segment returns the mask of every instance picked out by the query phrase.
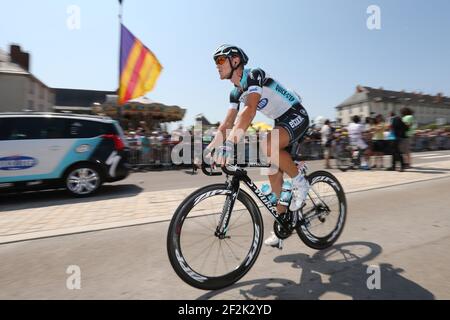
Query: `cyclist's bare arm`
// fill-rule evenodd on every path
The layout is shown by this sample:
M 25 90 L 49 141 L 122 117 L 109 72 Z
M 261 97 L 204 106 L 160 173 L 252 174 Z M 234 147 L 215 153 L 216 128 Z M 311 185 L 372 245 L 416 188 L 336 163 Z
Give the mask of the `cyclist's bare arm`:
M 217 147 L 223 145 L 226 135 L 226 130 L 233 128 L 234 123 L 236 119 L 238 113 L 238 109 L 231 109 L 231 107 L 228 111 L 226 116 L 224 120 L 219 127 L 217 132 L 214 138 L 208 146 L 207 149 L 212 150 Z
M 244 136 L 246 131 L 255 117 L 257 110 L 257 106 L 262 96 L 258 93 L 252 93 L 248 95 L 245 106 L 242 112 L 239 116 L 237 121 L 232 130 L 228 136 L 226 140 L 231 141 L 234 143 L 238 143 Z

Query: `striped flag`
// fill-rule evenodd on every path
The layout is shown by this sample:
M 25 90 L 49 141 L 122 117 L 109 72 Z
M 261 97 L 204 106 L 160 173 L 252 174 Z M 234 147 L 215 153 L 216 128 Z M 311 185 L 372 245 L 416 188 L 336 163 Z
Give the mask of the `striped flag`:
M 121 105 L 132 99 L 142 96 L 153 89 L 156 82 L 161 72 L 162 67 L 155 55 L 121 23 L 121 40 L 120 63 L 120 72 L 119 105 Z

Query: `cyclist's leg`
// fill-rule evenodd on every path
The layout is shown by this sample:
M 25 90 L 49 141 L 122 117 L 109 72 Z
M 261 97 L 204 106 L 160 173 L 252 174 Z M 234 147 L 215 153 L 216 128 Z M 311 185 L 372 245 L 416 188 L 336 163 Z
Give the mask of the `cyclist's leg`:
M 276 163 L 281 171 L 286 173 L 290 177 L 292 178 L 293 190 L 293 196 L 290 207 L 291 211 L 294 212 L 298 210 L 303 202 L 309 189 L 309 184 L 301 172 L 300 172 L 292 158 L 291 153 L 285 149 L 299 140 L 306 132 L 309 126 L 309 118 L 304 108 L 300 104 L 297 106 L 292 108 L 279 118 L 275 120 L 275 129 L 278 129 L 278 140 L 277 151 L 279 152 L 278 159 L 275 159 Z M 265 245 L 277 246 L 281 248 L 283 242 L 274 235 L 265 241 Z M 271 143 L 267 143 L 268 148 L 267 153 L 268 157 L 272 154 Z M 273 136 L 271 133 L 269 142 L 272 142 Z
M 275 126 L 274 130 L 278 130 L 278 141 L 271 141 L 275 138 L 272 132 L 268 134 L 267 143 L 263 148 L 265 155 L 270 158 L 272 154 L 276 155 L 272 151 L 272 147 L 277 148 L 278 155 L 278 159 L 274 159 L 275 161 L 275 165 L 279 167 L 279 171 L 284 172 L 292 178 L 296 176 L 298 171 L 294 161 L 292 159 L 290 153 L 285 150 L 291 143 L 291 136 L 289 132 L 284 128 L 280 126 Z M 281 191 L 281 185 L 280 188 Z
M 275 174 L 271 175 L 268 175 L 272 190 L 276 195 L 278 200 L 280 197 L 283 181 L 283 177 L 284 173 L 279 169 L 278 170 Z M 277 209 L 278 213 L 282 214 L 285 212 L 286 208 L 278 204 Z
M 274 130 L 278 130 L 278 141 L 273 141 L 274 137 L 271 132 L 268 135 L 267 144 L 263 148 L 264 153 L 268 157 L 272 157 L 272 147 L 276 147 L 278 154 L 278 160 L 275 160 L 275 165 L 279 168 L 276 174 L 269 176 L 270 181 L 272 189 L 277 196 L 277 198 L 281 198 L 280 197 L 283 181 L 283 177 L 284 173 L 291 177 L 296 176 L 298 172 L 296 165 L 291 156 L 285 149 L 289 145 L 290 141 L 290 136 L 287 130 L 281 127 L 275 127 Z M 280 214 L 285 213 L 287 208 L 281 205 L 277 205 L 277 209 Z
M 295 175 L 298 171 L 294 161 L 292 159 L 290 154 L 284 149 L 290 144 L 290 136 L 287 130 L 281 127 L 276 127 L 273 129 L 278 131 L 278 141 L 273 141 L 275 135 L 272 134 L 272 132 L 268 134 L 267 143 L 262 146 L 264 154 L 269 158 L 273 155 L 277 155 L 273 152 L 272 148 L 277 148 L 276 152 L 278 152 L 278 159 L 275 160 L 275 164 L 278 168 L 278 172 L 273 175 L 269 176 L 272 189 L 279 200 L 283 182 L 283 176 L 285 171 L 290 176 Z M 281 249 L 283 245 L 283 241 L 276 236 L 273 231 L 271 236 L 265 240 L 264 244 Z M 281 215 L 286 214 L 287 207 L 277 204 L 277 212 Z
M 309 118 L 307 112 L 300 104 L 292 108 L 282 116 L 276 120 L 275 125 L 281 127 L 285 130 L 279 130 L 282 132 L 287 132 L 286 139 L 289 139 L 288 146 L 289 146 L 298 141 L 305 135 L 309 127 Z M 280 155 L 280 166 L 281 170 L 287 173 L 292 179 L 293 192 L 292 193 L 293 196 L 290 205 L 289 209 L 294 212 L 300 209 L 307 195 L 309 188 L 309 184 L 303 173 L 299 171 L 289 152 L 283 150 L 286 157 L 282 158 Z

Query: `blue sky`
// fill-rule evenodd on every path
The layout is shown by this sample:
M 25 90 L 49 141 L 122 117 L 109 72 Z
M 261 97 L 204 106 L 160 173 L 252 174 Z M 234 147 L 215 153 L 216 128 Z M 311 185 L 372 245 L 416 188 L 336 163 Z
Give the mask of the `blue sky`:
M 286 86 L 294 89 L 302 95 L 304 104 L 312 118 L 320 116 L 335 118 L 334 107 L 351 95 L 358 84 L 395 90 L 420 91 L 431 94 L 441 92 L 450 96 L 450 0 L 419 1 L 410 0 L 230 0 L 221 2 L 209 0 L 124 0 L 124 24 L 157 55 L 164 69 L 154 90 L 147 95 L 151 99 L 170 105 L 178 105 L 188 110 L 184 123 L 191 125 L 196 114 L 203 113 L 212 121 L 221 121 L 228 107 L 228 96 L 232 86 L 230 82 L 219 80 L 211 55 L 215 48 L 222 43 L 232 43 L 242 47 L 250 57 L 249 66 L 260 67 Z M 10 43 L 17 43 L 32 54 L 31 71 L 50 87 L 108 90 L 116 90 L 118 81 L 118 57 L 119 47 L 118 0 L 44 0 L 38 1 L 26 0 L 0 1 L 0 49 L 8 49 Z M 377 5 L 381 10 L 381 30 L 368 30 L 366 22 L 370 15 L 366 12 L 369 5 Z M 80 7 L 80 30 L 70 30 L 66 24 L 71 15 L 66 11 L 71 4 Z M 270 121 L 259 113 L 257 120 Z

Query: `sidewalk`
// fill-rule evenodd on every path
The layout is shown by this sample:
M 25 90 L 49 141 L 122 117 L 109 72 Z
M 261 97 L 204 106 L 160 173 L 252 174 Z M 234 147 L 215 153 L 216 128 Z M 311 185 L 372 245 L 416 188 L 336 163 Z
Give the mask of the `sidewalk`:
M 0 244 L 6 243 L 69 234 L 166 221 L 170 220 L 175 210 L 182 200 L 195 189 L 181 189 L 176 190 L 140 193 L 130 197 L 56 205 L 49 204 L 33 208 L 26 208 L 30 203 L 0 205 Z M 440 178 L 450 177 L 450 161 L 441 161 L 421 165 L 420 169 L 412 169 L 405 172 L 367 171 L 333 172 L 343 186 L 346 193 L 349 193 Z M 261 185 L 262 181 L 256 184 Z

